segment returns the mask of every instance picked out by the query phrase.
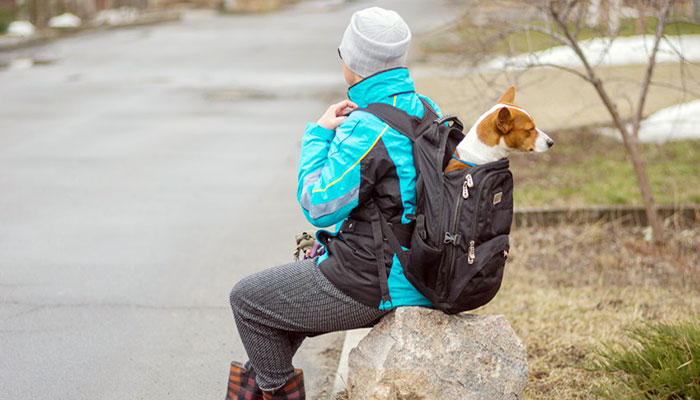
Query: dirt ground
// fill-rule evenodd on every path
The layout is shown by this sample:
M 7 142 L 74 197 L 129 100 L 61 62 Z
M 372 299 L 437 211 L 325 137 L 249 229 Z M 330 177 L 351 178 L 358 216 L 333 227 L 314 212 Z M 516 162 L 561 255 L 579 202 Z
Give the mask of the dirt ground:
M 625 329 L 648 322 L 686 320 L 700 315 L 700 226 L 685 228 L 668 226 L 669 241 L 664 248 L 653 247 L 644 241 L 644 229 L 612 224 L 519 229 L 511 233 L 511 249 L 501 290 L 494 300 L 476 314 L 504 314 L 528 349 L 530 375 L 524 399 L 594 399 L 592 392 L 596 385 L 604 384 L 604 378 L 597 373 L 588 371 L 585 367 L 596 360 L 595 351 L 605 343 L 622 343 Z
M 442 108 L 445 113 L 458 115 L 468 125 L 494 104 L 508 86 L 515 85 L 517 90 L 515 103 L 527 109 L 541 129 L 547 131 L 584 126 L 611 124 L 611 119 L 592 85 L 569 72 L 550 68 L 535 69 L 519 73 L 470 74 L 460 65 L 437 66 L 433 64 L 423 64 L 414 69 L 417 91 L 434 99 Z M 658 64 L 654 76 L 654 84 L 650 89 L 644 111 L 645 116 L 666 107 L 700 98 L 700 65 L 687 65 L 682 68 L 677 64 Z M 637 105 L 640 92 L 639 83 L 644 75 L 645 66 L 600 67 L 601 79 L 624 117 L 629 117 L 633 110 L 632 105 Z

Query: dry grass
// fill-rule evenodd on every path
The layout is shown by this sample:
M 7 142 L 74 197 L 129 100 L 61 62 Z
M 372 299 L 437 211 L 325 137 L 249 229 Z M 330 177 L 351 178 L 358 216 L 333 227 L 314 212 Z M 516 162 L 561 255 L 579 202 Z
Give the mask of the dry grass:
M 597 399 L 591 392 L 595 386 L 605 384 L 605 377 L 584 367 L 595 359 L 594 351 L 604 343 L 623 343 L 628 340 L 624 330 L 647 322 L 684 320 L 700 314 L 700 225 L 685 228 L 667 226 L 667 245 L 661 249 L 644 242 L 644 229 L 610 223 L 572 226 L 523 228 L 511 231 L 511 250 L 501 291 L 492 302 L 473 313 L 505 315 L 527 347 L 530 373 L 524 399 Z M 348 400 L 347 392 L 343 392 L 334 399 Z
M 656 248 L 645 243 L 643 229 L 606 224 L 597 225 L 518 229 L 511 234 L 511 253 L 502 289 L 494 301 L 476 312 L 482 314 L 504 314 L 528 348 L 530 376 L 526 390 L 525 399 L 590 399 L 595 397 L 590 393 L 594 385 L 603 383 L 604 378 L 599 374 L 580 368 L 593 359 L 593 350 L 603 343 L 624 341 L 623 329 L 648 321 L 676 321 L 700 314 L 700 225 L 687 229 L 669 229 L 669 243 L 663 248 Z

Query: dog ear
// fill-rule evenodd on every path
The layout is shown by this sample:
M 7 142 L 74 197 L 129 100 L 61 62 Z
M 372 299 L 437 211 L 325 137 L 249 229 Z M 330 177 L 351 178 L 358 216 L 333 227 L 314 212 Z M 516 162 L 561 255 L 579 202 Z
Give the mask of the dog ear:
M 507 107 L 502 107 L 499 111 L 497 117 L 497 127 L 501 134 L 505 134 L 509 132 L 512 128 L 513 124 L 513 118 L 510 111 Z
M 500 103 L 512 103 L 514 102 L 515 92 L 515 88 L 514 86 L 510 86 L 497 102 Z

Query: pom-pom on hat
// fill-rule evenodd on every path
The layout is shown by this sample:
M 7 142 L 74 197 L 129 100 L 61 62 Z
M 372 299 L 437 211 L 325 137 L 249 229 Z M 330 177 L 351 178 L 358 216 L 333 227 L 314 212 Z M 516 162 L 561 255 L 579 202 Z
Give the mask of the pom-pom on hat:
M 355 12 L 352 16 L 350 23 L 346 29 L 342 40 L 339 49 L 342 58 L 349 69 L 362 77 L 366 77 L 378 72 L 395 67 L 405 66 L 407 53 L 411 38 L 411 33 L 408 26 L 398 13 L 378 7 L 372 7 Z

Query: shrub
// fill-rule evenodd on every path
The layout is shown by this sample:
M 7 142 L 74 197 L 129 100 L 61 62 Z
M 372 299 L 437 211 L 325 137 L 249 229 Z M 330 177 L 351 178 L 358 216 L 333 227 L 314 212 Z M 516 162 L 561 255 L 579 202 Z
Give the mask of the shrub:
M 628 330 L 626 335 L 633 341 L 629 346 L 615 345 L 606 345 L 597 353 L 598 357 L 591 366 L 592 370 L 602 372 L 608 379 L 608 385 L 597 387 L 596 394 L 607 399 L 666 399 L 670 400 L 681 399 L 700 399 L 700 319 L 670 324 L 660 323 L 654 325 L 650 324 Z

